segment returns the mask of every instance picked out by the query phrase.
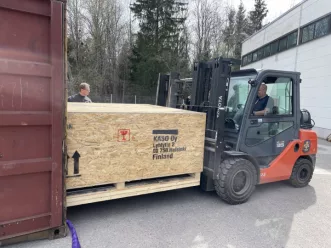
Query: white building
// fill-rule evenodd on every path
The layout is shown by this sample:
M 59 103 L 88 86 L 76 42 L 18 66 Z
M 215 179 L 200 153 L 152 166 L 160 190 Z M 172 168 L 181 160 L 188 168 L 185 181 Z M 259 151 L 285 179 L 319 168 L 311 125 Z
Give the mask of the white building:
M 301 72 L 302 83 L 301 86 L 301 107 L 309 110 L 316 124 L 315 130 L 317 131 L 319 137 L 325 138 L 331 134 L 331 0 L 304 0 L 300 3 L 253 35 L 244 41 L 242 48 L 242 69 L 254 68 L 257 69 L 272 69 L 294 71 Z

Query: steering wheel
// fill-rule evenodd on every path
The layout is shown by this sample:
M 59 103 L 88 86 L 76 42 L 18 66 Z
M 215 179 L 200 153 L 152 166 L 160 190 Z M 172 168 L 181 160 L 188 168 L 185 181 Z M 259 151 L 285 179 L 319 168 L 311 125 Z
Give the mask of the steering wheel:
M 233 129 L 237 129 L 237 126 L 241 126 L 237 124 L 242 122 L 242 120 L 244 112 L 245 106 L 244 104 L 240 104 L 242 105 L 237 107 L 238 111 L 235 114 L 233 118 L 227 118 L 226 120 L 226 124 L 228 128 Z

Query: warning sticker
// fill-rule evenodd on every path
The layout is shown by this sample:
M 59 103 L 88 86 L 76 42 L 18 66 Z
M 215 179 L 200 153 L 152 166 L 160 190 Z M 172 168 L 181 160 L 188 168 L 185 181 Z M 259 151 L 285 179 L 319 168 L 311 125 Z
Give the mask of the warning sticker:
M 118 142 L 125 142 L 130 141 L 130 129 L 119 129 L 118 132 Z

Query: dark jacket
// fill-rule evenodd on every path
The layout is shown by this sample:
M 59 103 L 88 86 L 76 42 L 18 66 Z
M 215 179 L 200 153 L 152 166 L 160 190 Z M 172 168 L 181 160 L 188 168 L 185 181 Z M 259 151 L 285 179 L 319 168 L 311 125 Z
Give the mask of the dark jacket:
M 69 97 L 68 98 L 68 102 L 79 102 L 88 103 L 92 103 L 91 99 L 89 97 L 85 96 L 83 96 L 78 93 L 78 94 L 73 95 Z

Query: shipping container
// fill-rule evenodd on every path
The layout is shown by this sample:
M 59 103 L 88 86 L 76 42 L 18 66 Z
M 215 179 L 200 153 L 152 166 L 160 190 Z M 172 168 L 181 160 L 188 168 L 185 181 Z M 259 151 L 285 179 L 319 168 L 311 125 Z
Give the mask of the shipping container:
M 63 165 L 62 153 L 64 132 L 65 90 L 65 16 L 66 6 L 65 1 L 45 0 L 0 0 L 0 7 L 0 170 L 0 246 L 10 243 L 27 240 L 43 238 L 55 238 L 65 235 L 65 217 Z

